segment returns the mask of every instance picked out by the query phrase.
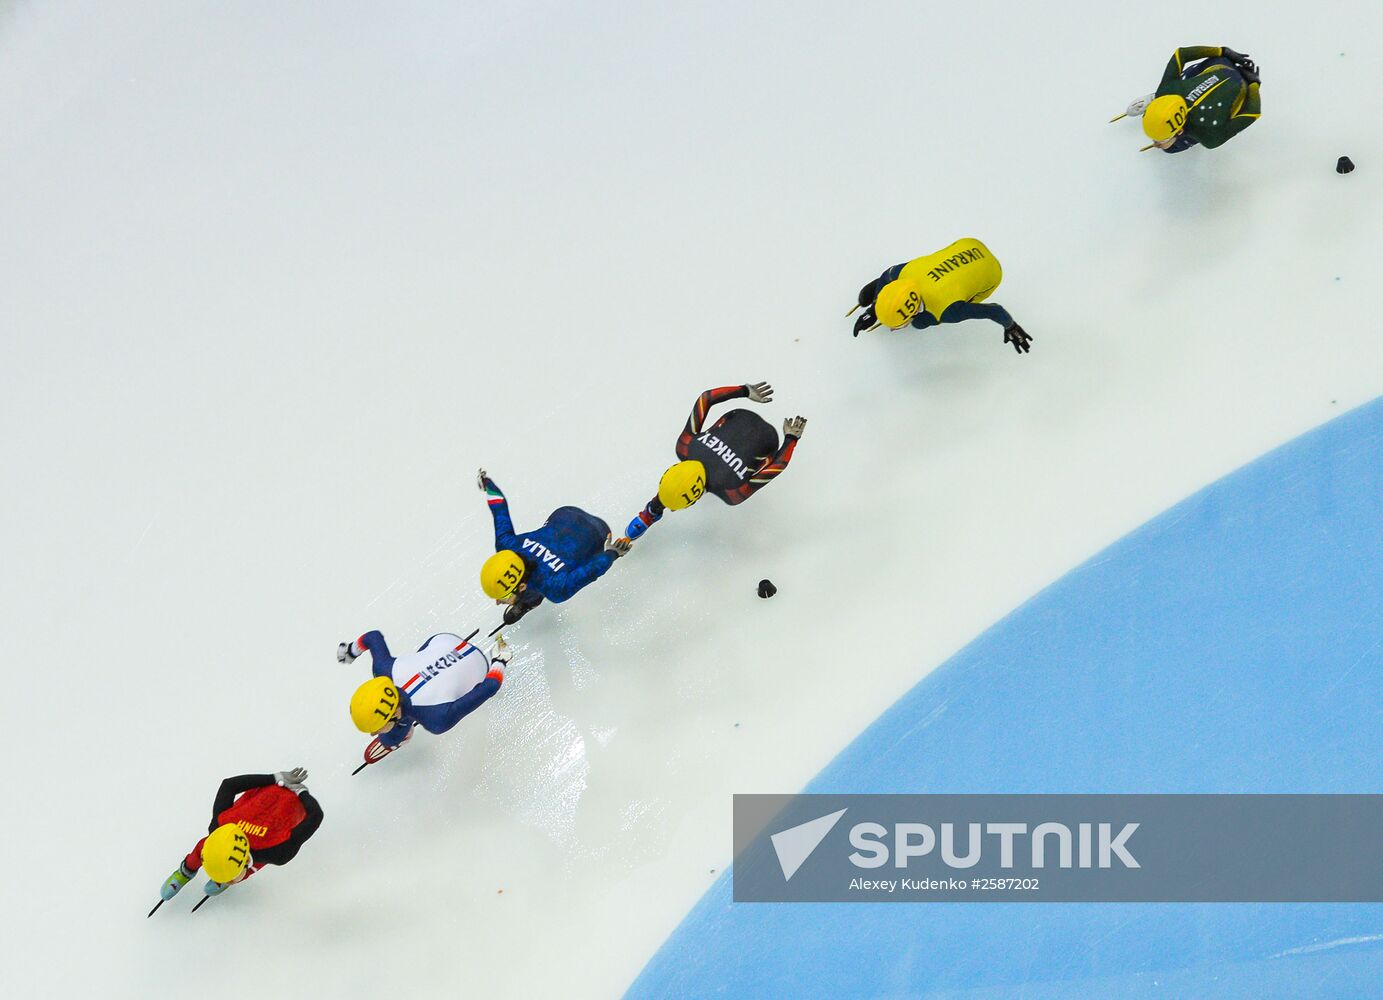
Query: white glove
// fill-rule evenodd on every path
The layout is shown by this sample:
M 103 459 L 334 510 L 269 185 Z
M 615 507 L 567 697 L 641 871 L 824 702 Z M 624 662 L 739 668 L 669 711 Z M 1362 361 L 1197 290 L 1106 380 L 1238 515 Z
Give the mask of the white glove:
M 767 403 L 771 401 L 773 394 L 773 389 L 771 385 L 765 382 L 762 382 L 748 385 L 748 397 L 752 403 Z
M 308 776 L 307 769 L 300 767 L 296 767 L 286 772 L 275 772 L 274 777 L 277 784 L 295 792 L 300 792 Z
M 482 492 L 486 492 L 485 480 L 488 478 L 486 470 L 479 468 L 476 482 L 478 487 Z
M 621 537 L 617 539 L 607 539 L 606 543 L 604 548 L 606 552 L 613 552 L 617 558 L 629 553 L 632 547 L 632 541 L 626 537 Z
M 1145 111 L 1148 104 L 1155 98 L 1155 94 L 1150 93 L 1145 96 L 1130 103 L 1126 109 L 1125 115 L 1128 117 L 1137 117 L 1141 118 Z
M 501 634 L 497 638 L 495 648 L 490 658 L 492 663 L 507 665 L 512 655 L 511 649 Z
M 790 437 L 801 438 L 806 424 L 806 418 L 799 416 L 786 419 L 783 426 L 785 437 Z

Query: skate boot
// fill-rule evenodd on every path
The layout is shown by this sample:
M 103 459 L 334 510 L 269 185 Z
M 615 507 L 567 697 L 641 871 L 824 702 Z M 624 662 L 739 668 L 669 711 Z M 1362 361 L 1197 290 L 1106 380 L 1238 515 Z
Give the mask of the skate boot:
M 165 901 L 172 899 L 196 874 L 188 870 L 185 861 L 180 863 L 178 869 L 171 874 L 160 889 L 160 898 Z
M 650 526 L 661 518 L 663 512 L 659 511 L 655 516 L 647 507 L 630 521 L 626 529 L 625 536 L 632 541 L 638 539 Z

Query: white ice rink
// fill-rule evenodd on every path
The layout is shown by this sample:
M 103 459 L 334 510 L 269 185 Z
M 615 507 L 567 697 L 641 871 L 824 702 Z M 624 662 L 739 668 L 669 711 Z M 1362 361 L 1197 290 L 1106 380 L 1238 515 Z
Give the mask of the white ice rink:
M 0 953 L 7 996 L 616 997 L 729 860 L 731 793 L 795 791 L 923 674 L 1046 583 L 1199 486 L 1383 390 L 1383 345 L 1375 312 L 1383 225 L 1379 6 L 1359 0 L 1161 9 L 1127 2 L 826 3 L 290 2 L 0 1 L 0 574 L 9 718 Z M 768 419 L 809 418 L 790 470 L 744 507 L 703 504 L 663 519 L 596 586 L 510 630 L 517 654 L 501 694 L 444 738 L 419 733 L 405 750 L 352 779 L 364 743 L 345 707 L 365 668 L 337 665 L 335 643 L 376 627 L 401 651 L 438 631 L 489 630 L 499 618 L 476 584 L 493 536 L 474 470 L 483 464 L 505 490 L 520 530 L 573 503 L 621 527 L 651 495 L 694 398 L 703 388 L 764 379 L 776 388 Z M 269 870 L 190 917 L 197 885 L 146 921 L 160 883 L 203 831 L 221 777 L 307 765 L 326 822 L 290 867 Z M 1034 337 L 1032 355 L 1015 356 L 992 323 L 853 338 L 844 315 L 866 279 L 967 234 L 983 239 L 1005 265 L 999 300 Z M 1249 53 L 1263 66 L 1263 120 L 1220 150 L 1139 154 L 1140 128 L 1105 121 L 1155 86 L 1175 46 L 1224 43 Z M 754 596 L 764 576 L 781 589 L 771 602 Z

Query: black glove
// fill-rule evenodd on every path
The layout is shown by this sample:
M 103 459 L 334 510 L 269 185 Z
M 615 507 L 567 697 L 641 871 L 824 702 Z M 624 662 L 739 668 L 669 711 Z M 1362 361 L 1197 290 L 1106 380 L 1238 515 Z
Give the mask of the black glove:
M 1252 62 L 1246 54 L 1240 53 L 1228 47 L 1222 46 L 1222 57 L 1228 60 L 1231 64 L 1238 65 L 1247 62 Z
M 857 319 L 854 326 L 853 336 L 858 337 L 860 333 L 869 329 L 876 325 L 878 321 L 872 306 L 869 306 Z
M 1004 342 L 1012 344 L 1016 352 L 1020 354 L 1030 352 L 1031 338 L 1020 325 L 1014 322 L 1004 329 Z
M 1246 84 L 1261 84 L 1258 67 L 1250 60 L 1238 65 L 1237 67 Z

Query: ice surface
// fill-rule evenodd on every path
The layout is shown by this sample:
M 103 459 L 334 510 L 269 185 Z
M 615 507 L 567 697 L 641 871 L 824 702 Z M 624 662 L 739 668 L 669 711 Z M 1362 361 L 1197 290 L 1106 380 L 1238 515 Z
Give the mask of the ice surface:
M 811 793 L 948 792 L 1037 794 L 1096 788 L 1105 793 L 1348 793 L 1373 791 L 1383 750 L 1383 622 L 1374 611 L 1383 604 L 1383 396 L 1291 441 L 1201 490 L 1109 546 L 995 624 L 923 679 L 866 728 L 805 787 Z M 1374 933 L 1383 923 L 1383 904 L 1293 904 L 851 905 L 752 905 L 732 902 L 731 873 L 722 874 L 648 964 L 625 997 L 923 997 L 934 1000 L 1003 996 L 1057 1000 L 1212 997 L 1216 1000 L 1337 1000 L 1374 995 L 1383 952 Z M 762 861 L 739 856 L 735 877 Z M 1283 889 L 1276 872 L 1262 885 Z M 770 829 L 790 825 L 781 813 Z
M 1039 587 L 1169 504 L 1255 455 L 1383 391 L 1383 348 L 1371 308 L 1383 239 L 1382 138 L 1349 95 L 1379 91 L 1378 7 L 1355 0 L 1291 7 L 1235 2 L 1161 22 L 1133 3 L 814 4 L 304 3 L 11 3 L 0 7 L 0 453 L 0 597 L 11 677 L 7 902 L 0 952 L 13 995 L 189 996 L 372 995 L 391 985 L 477 996 L 616 995 L 729 860 L 731 792 L 795 790 L 929 669 Z M 506 490 L 521 527 L 570 502 L 622 524 L 650 496 L 693 398 L 706 387 L 764 378 L 778 389 L 767 416 L 810 418 L 788 473 L 743 508 L 703 505 L 660 522 L 597 587 L 513 630 L 517 656 L 502 694 L 446 738 L 427 737 L 353 779 L 364 740 L 350 728 L 345 702 L 362 671 L 334 663 L 336 642 L 376 626 L 397 646 L 498 622 L 474 581 L 490 530 L 473 471 L 483 463 Z M 221 776 L 306 764 L 327 821 L 296 861 L 187 916 L 187 895 L 145 921 L 160 881 L 196 839 Z M 879 269 L 968 234 L 982 238 L 1006 265 L 1000 300 L 1034 336 L 1034 353 L 1019 359 L 986 324 L 851 340 L 843 313 Z M 1174 45 L 1231 43 L 1263 64 L 1264 120 L 1220 151 L 1140 155 L 1137 124 L 1104 122 L 1153 85 Z M 764 576 L 781 588 L 772 602 L 754 596 Z

